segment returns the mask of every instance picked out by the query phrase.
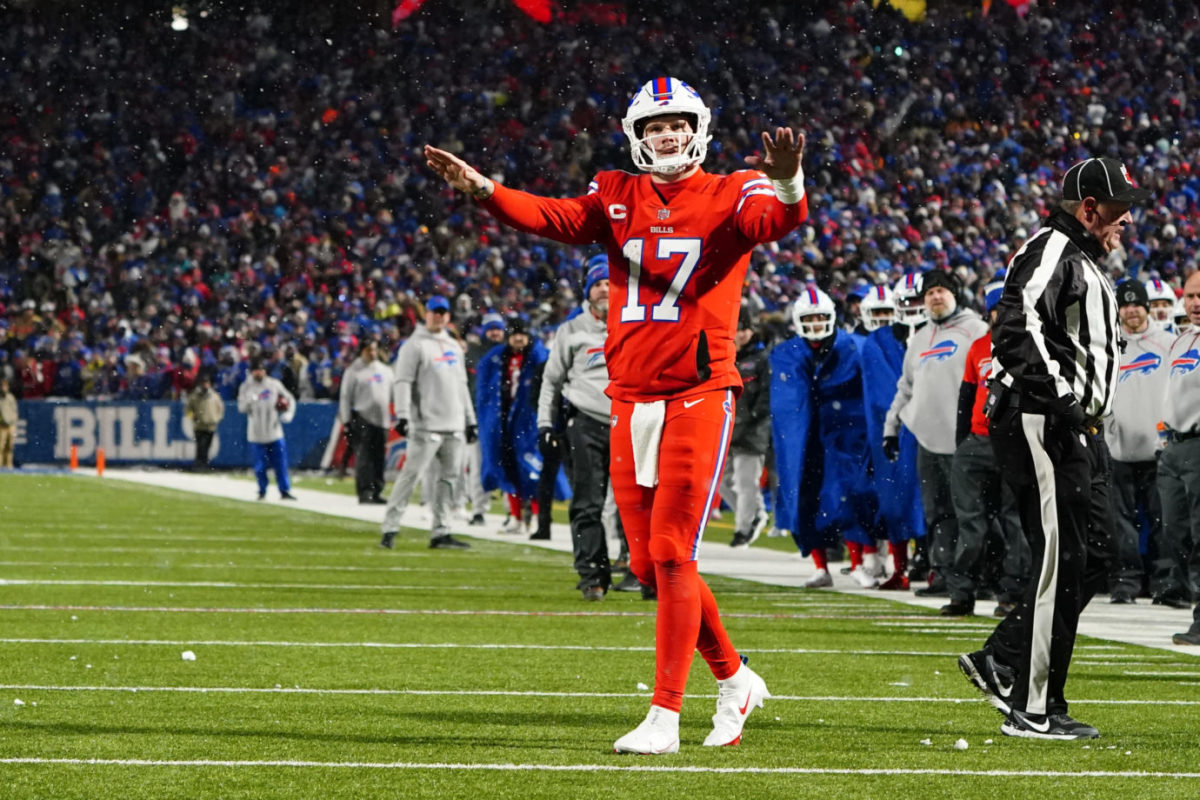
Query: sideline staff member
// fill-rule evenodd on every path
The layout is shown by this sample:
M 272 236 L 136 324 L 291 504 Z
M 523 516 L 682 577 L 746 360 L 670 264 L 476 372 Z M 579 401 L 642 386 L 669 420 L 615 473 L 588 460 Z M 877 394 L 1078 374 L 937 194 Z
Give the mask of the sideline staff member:
M 989 432 L 1002 474 L 1012 487 L 1033 557 L 1034 577 L 1017 606 L 997 627 L 982 650 L 959 657 L 962 672 L 1008 717 L 1000 730 L 1007 735 L 1043 739 L 1098 738 L 1098 729 L 1070 718 L 1064 690 L 1080 613 L 1094 594 L 1104 589 L 1114 545 L 1108 492 L 1109 456 L 1098 422 L 1111 409 L 1120 356 L 1116 298 L 1109 279 L 1099 264 L 1118 244 L 1132 205 L 1149 199 L 1150 192 L 1133 186 L 1122 163 L 1108 158 L 1092 158 L 1074 165 L 1064 176 L 1061 206 L 1020 250 L 1010 264 L 993 329 L 993 371 Z

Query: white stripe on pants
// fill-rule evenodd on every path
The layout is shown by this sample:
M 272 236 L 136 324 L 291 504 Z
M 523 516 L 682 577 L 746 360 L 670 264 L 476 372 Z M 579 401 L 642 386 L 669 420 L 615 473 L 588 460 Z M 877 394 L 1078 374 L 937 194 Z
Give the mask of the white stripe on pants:
M 1028 692 L 1025 710 L 1034 714 L 1045 714 L 1048 703 L 1048 688 L 1057 586 L 1059 550 L 1059 523 L 1054 465 L 1045 449 L 1045 436 L 1046 417 L 1039 414 L 1021 414 L 1021 421 L 1033 463 L 1039 503 L 1042 530 L 1044 537 L 1043 561 L 1040 567 L 1033 615 Z
M 765 455 L 733 452 L 725 469 L 720 490 L 722 497 L 735 511 L 735 532 L 750 533 L 753 520 L 758 513 L 765 512 L 765 505 L 760 487 L 762 471 L 765 465 Z
M 384 519 L 381 528 L 384 533 L 399 531 L 403 516 L 417 482 L 432 464 L 437 463 L 436 480 L 429 503 L 433 516 L 431 535 L 438 536 L 447 532 L 446 525 L 452 507 L 455 473 L 461 468 L 463 440 L 460 435 L 451 433 L 414 432 L 407 438 L 407 450 L 405 463 L 392 488 L 385 511 Z M 426 491 L 431 489 L 427 484 Z

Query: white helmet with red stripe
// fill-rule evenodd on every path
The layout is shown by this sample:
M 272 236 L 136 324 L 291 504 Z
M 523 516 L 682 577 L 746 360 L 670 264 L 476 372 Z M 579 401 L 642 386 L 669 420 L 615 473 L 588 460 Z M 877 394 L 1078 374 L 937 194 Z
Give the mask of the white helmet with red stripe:
M 1191 328 L 1192 324 L 1183 299 L 1181 296 L 1176 302 L 1173 314 L 1174 329 L 1177 334 L 1185 331 Z
M 803 291 L 793 304 L 791 312 L 792 320 L 798 335 L 812 341 L 819 341 L 828 338 L 836 331 L 836 308 L 831 297 L 811 284 Z
M 927 316 L 921 289 L 921 280 L 919 275 L 915 273 L 909 273 L 902 277 L 897 283 L 893 291 L 893 296 L 896 308 L 896 322 L 914 327 L 926 321 Z
M 1151 322 L 1161 328 L 1168 328 L 1172 323 L 1175 304 L 1177 299 L 1174 291 L 1170 285 L 1158 279 L 1151 279 L 1145 283 L 1149 302 L 1149 314 Z
M 641 87 L 632 99 L 622 123 L 623 130 L 630 143 L 633 161 L 638 168 L 644 171 L 671 174 L 680 172 L 702 162 L 706 156 L 707 146 L 712 137 L 707 133 L 712 114 L 694 88 L 677 79 L 665 76 L 650 81 Z M 643 135 L 646 122 L 655 117 L 665 115 L 684 115 L 691 121 L 692 133 L 677 153 L 665 156 L 657 155 L 650 143 Z
M 874 285 L 869 287 L 860 304 L 860 317 L 863 327 L 869 332 L 894 323 L 896 315 L 896 304 L 892 292 L 888 287 L 881 285 Z

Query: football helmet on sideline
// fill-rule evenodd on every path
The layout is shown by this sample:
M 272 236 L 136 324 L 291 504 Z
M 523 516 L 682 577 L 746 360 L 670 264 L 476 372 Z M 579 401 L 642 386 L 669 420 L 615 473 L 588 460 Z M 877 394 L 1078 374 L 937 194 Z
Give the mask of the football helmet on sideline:
M 892 292 L 887 286 L 875 285 L 868 289 L 860 304 L 860 319 L 863 326 L 867 331 L 873 331 L 893 323 L 896 316 L 896 305 Z
M 919 275 L 912 272 L 902 277 L 897 283 L 893 291 L 893 296 L 896 309 L 896 322 L 914 327 L 928 320 L 921 291 L 921 283 Z
M 791 312 L 792 320 L 798 335 L 810 341 L 818 341 L 826 339 L 836 331 L 836 308 L 831 297 L 812 285 L 803 291 L 793 304 Z

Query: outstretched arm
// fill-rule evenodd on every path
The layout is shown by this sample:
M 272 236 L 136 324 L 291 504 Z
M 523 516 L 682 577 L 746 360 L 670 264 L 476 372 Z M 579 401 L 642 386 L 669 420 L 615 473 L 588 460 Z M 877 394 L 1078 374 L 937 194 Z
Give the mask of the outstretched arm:
M 427 165 L 457 190 L 470 194 L 501 222 L 518 229 L 570 244 L 588 244 L 600 241 L 607 232 L 607 224 L 601 199 L 596 194 L 575 198 L 544 198 L 497 184 L 451 153 L 426 145 L 424 149 Z
M 471 195 L 478 200 L 484 200 L 491 196 L 495 190 L 493 182 L 463 160 L 448 152 L 425 144 L 424 153 L 428 166 L 437 173 L 455 189 Z

